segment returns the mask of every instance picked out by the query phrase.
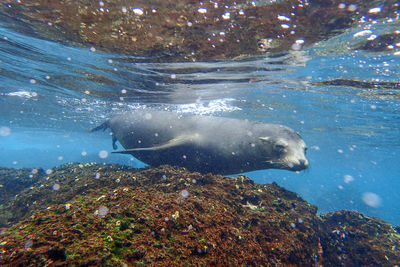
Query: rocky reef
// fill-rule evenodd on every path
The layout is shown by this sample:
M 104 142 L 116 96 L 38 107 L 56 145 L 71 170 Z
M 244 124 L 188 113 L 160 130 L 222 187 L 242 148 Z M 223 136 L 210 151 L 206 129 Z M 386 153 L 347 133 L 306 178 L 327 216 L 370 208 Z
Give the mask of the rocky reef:
M 0 13 L 4 16 L 3 21 L 19 18 L 20 24 L 13 23 L 13 27 L 20 31 L 38 37 L 99 50 L 116 53 L 133 55 L 155 61 L 183 61 L 232 59 L 237 57 L 258 55 L 272 52 L 287 51 L 291 49 L 298 50 L 304 45 L 309 46 L 319 41 L 327 39 L 361 22 L 385 18 L 398 18 L 398 1 L 368 1 L 354 0 L 347 4 L 340 0 L 294 0 L 272 1 L 224 0 L 220 1 L 166 0 L 139 0 L 135 1 L 115 0 L 111 1 L 73 0 L 52 1 L 44 0 L 26 0 L 22 1 L 4 0 L 0 6 Z M 365 44 L 365 49 L 376 49 L 377 43 Z M 389 45 L 384 39 L 385 43 L 379 46 Z
M 343 211 L 317 216 L 317 208 L 304 201 L 296 194 L 274 184 L 256 184 L 244 175 L 233 178 L 207 174 L 191 173 L 182 168 L 166 166 L 141 170 L 115 165 L 87 164 L 74 164 L 70 163 L 56 168 L 46 174 L 39 169 L 33 173 L 29 170 L 0 169 L 0 195 L 18 185 L 20 190 L 14 197 L 1 198 L 0 262 L 1 266 L 77 265 L 82 266 L 98 265 L 115 266 L 150 265 L 170 266 L 207 265 L 235 266 L 239 265 L 258 266 L 392 266 L 400 263 L 400 235 L 397 228 L 378 219 L 365 216 L 356 212 Z M 31 183 L 21 182 L 31 178 Z M 18 174 L 19 179 L 10 179 Z

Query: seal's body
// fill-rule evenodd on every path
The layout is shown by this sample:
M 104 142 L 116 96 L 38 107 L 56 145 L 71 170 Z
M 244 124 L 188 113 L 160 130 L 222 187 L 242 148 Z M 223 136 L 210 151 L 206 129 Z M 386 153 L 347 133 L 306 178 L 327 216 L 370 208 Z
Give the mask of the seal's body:
M 108 128 L 112 130 L 114 150 L 117 139 L 126 150 L 113 152 L 116 153 L 127 153 L 152 166 L 167 164 L 185 167 L 190 170 L 205 173 L 209 172 L 221 174 L 233 174 L 255 170 L 272 168 L 298 171 L 307 168 L 308 162 L 305 157 L 306 145 L 299 135 L 293 130 L 284 126 L 229 118 L 206 116 L 199 116 L 162 111 L 155 111 L 139 111 L 123 114 L 112 118 L 90 131 Z

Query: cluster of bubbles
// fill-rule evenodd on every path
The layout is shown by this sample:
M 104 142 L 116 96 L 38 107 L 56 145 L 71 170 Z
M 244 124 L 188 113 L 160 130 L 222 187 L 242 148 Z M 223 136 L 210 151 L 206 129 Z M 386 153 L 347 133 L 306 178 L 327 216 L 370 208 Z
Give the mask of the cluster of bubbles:
M 378 194 L 371 192 L 364 192 L 361 197 L 361 199 L 363 202 L 365 204 L 370 207 L 374 208 L 378 208 L 379 207 L 382 205 L 382 200 Z M 348 184 L 353 182 L 356 180 L 355 179 L 352 175 L 348 174 L 347 174 L 343 176 L 343 179 L 344 183 Z M 339 190 L 345 188 L 341 185 L 338 186 Z

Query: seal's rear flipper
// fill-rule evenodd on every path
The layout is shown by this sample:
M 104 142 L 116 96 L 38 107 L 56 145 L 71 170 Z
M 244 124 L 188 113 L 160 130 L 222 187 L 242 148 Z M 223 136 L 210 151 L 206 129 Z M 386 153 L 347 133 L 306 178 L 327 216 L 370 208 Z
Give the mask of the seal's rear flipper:
M 155 151 L 159 149 L 156 147 L 150 147 L 148 148 L 137 148 L 124 150 L 114 151 L 112 153 L 129 154 L 131 154 L 133 152 L 137 152 L 141 151 L 139 152 L 146 151 Z
M 138 151 L 134 149 L 129 149 L 127 150 L 113 151 L 110 153 L 116 153 L 125 154 L 129 154 L 134 151 Z
M 102 129 L 103 131 L 108 128 L 109 128 L 108 121 L 105 122 L 98 126 L 89 130 L 89 132 L 92 132 L 97 131 Z

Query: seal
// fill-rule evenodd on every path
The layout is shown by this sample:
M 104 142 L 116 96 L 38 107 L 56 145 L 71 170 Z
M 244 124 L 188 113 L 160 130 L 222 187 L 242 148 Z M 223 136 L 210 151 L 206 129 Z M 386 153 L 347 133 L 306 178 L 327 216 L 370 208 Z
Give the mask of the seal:
M 285 126 L 277 124 L 270 124 L 253 121 L 222 117 L 182 114 L 166 111 L 144 110 L 119 115 L 108 120 L 99 126 L 94 128 L 90 132 L 110 128 L 112 133 L 113 143 L 113 149 L 117 148 L 116 144 L 117 140 L 126 149 L 112 152 L 129 154 L 151 166 L 157 166 L 166 164 L 184 167 L 191 171 L 197 171 L 202 173 L 229 174 L 234 174 L 263 169 L 284 169 L 292 171 L 299 171 L 308 168 L 308 162 L 305 156 L 307 148 L 302 138 L 293 130 Z

